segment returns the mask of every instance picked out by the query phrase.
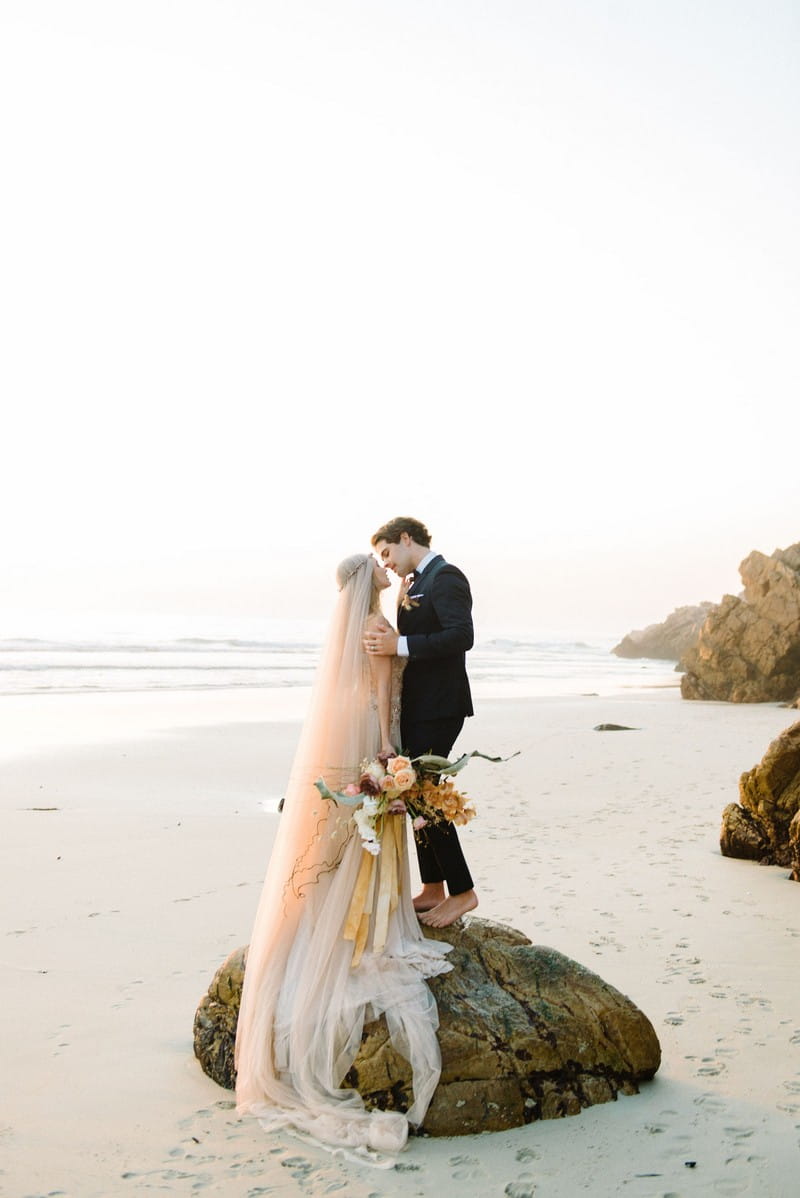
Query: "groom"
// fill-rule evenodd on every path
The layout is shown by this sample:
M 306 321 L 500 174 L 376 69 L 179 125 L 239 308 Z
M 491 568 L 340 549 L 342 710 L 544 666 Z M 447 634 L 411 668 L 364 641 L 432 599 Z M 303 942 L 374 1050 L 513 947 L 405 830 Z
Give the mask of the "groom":
M 370 540 L 380 560 L 403 580 L 398 617 L 399 634 L 390 629 L 368 633 L 365 643 L 368 653 L 407 657 L 401 700 L 401 749 L 411 757 L 430 752 L 447 758 L 467 716 L 473 713 L 464 655 L 473 646 L 472 603 L 469 584 L 461 571 L 430 550 L 430 535 L 424 524 L 410 517 L 398 517 L 383 525 Z M 423 889 L 413 902 L 422 923 L 443 928 L 477 906 L 478 899 L 453 823 L 430 824 L 414 834 Z

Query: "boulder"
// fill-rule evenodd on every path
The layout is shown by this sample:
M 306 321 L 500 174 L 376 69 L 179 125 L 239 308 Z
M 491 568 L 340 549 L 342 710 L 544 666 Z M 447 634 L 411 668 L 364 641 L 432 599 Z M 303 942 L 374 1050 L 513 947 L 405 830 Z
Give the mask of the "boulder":
M 669 660 L 678 662 L 686 651 L 696 643 L 701 628 L 713 604 L 707 602 L 697 605 L 682 606 L 676 609 L 661 623 L 652 624 L 641 630 L 635 630 L 626 635 L 612 650 L 615 655 L 625 658 L 645 658 Z
M 552 949 L 535 945 L 511 927 L 468 917 L 445 929 L 425 929 L 425 934 L 453 945 L 451 972 L 429 981 L 439 1008 L 442 1075 L 421 1130 L 424 1134 L 449 1136 L 509 1128 L 536 1120 L 578 1113 L 583 1107 L 616 1099 L 618 1093 L 637 1094 L 639 1082 L 652 1078 L 660 1065 L 660 1046 L 651 1022 L 632 1002 L 589 970 Z M 204 1071 L 225 1088 L 234 1088 L 233 1044 L 247 950 L 237 948 L 219 969 L 195 1014 L 194 1049 Z M 357 1088 L 368 1107 L 405 1110 L 410 1103 L 411 1068 L 391 1047 L 384 1019 L 365 1025 L 361 1048 L 343 1085 Z
M 730 803 L 725 807 L 722 817 L 722 827 L 720 833 L 720 848 L 724 856 L 770 863 L 769 844 L 765 831 L 756 817 L 737 803 Z
M 800 692 L 800 547 L 800 542 L 784 550 L 777 550 L 769 557 L 755 550 L 739 566 L 745 589 L 740 596 L 727 595 L 708 614 L 695 645 L 684 652 L 680 665 L 685 672 L 681 684 L 681 695 L 687 699 L 718 700 L 737 702 L 765 702 L 793 700 Z
M 792 867 L 791 879 L 800 883 L 800 811 L 798 811 L 793 818 L 789 826 L 789 835 L 790 863 Z
M 800 721 L 786 729 L 770 744 L 761 762 L 751 770 L 742 774 L 739 783 L 739 804 L 731 803 L 724 809 L 720 844 L 723 855 L 751 859 L 793 868 L 792 879 L 800 882 Z

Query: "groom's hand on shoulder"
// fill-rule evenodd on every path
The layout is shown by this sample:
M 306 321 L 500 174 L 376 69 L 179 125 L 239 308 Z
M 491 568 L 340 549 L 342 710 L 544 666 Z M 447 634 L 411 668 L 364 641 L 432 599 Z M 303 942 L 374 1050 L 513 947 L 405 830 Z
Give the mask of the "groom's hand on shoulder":
M 397 632 L 389 626 L 376 628 L 365 636 L 365 645 L 368 653 L 376 655 L 392 656 L 396 655 L 398 636 Z

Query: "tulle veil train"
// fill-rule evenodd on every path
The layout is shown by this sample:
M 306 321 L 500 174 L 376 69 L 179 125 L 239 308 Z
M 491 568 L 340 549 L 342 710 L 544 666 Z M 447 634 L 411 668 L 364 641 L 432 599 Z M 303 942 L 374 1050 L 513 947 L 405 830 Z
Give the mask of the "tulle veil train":
M 353 968 L 353 945 L 341 935 L 364 850 L 347 811 L 323 800 L 313 783 L 321 776 L 335 790 L 358 778 L 362 760 L 374 757 L 381 746 L 376 704 L 362 643 L 364 627 L 374 605 L 373 557 L 361 553 L 344 560 L 337 572 L 340 588 L 314 684 L 310 706 L 287 785 L 284 804 L 250 939 L 236 1039 L 237 1111 L 257 1116 L 266 1129 L 288 1128 L 310 1136 L 327 1147 L 354 1152 L 375 1162 L 405 1146 L 409 1125 L 421 1123 L 440 1076 L 441 1059 L 437 1036 L 438 1012 L 425 978 L 447 971 L 449 946 L 424 938 L 412 907 L 407 851 L 401 853 L 399 903 L 391 916 L 385 950 L 373 953 L 371 928 L 362 960 Z M 341 1086 L 359 1048 L 364 1021 L 385 1015 L 393 1046 L 412 1064 L 414 1101 L 408 1112 L 367 1110 L 358 1091 Z M 379 885 L 383 854 L 376 859 Z

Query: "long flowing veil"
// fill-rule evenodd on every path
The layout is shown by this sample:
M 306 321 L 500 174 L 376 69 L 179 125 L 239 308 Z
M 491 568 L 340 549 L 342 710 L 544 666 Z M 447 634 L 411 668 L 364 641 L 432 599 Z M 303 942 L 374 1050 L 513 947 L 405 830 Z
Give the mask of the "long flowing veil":
M 348 833 L 346 816 L 322 799 L 313 782 L 322 775 L 333 789 L 339 789 L 356 777 L 363 756 L 373 750 L 370 724 L 375 722 L 369 701 L 369 675 L 362 644 L 364 626 L 370 610 L 373 591 L 373 559 L 367 555 L 354 555 L 340 565 L 340 589 L 315 679 L 309 708 L 288 781 L 283 809 L 250 940 L 236 1041 L 237 1105 L 242 1110 L 271 1093 L 278 1103 L 287 1099 L 276 1076 L 270 1047 L 272 1026 L 285 963 L 296 934 L 300 916 L 310 895 L 318 904 L 323 898 Z
M 247 959 L 236 1043 L 237 1111 L 257 1115 L 266 1128 L 288 1127 L 310 1134 L 320 1143 L 368 1154 L 372 1150 L 397 1152 L 406 1142 L 409 1123 L 421 1122 L 440 1076 L 441 1058 L 437 1037 L 438 1017 L 435 1001 L 424 979 L 451 968 L 444 958 L 450 946 L 423 938 L 411 903 L 407 853 L 400 849 L 399 899 L 390 919 L 385 948 L 373 951 L 372 931 L 356 966 L 351 942 L 342 935 L 364 852 L 349 815 L 322 799 L 313 782 L 322 775 L 333 790 L 357 779 L 362 759 L 376 755 L 380 745 L 377 711 L 371 699 L 370 671 L 361 642 L 373 595 L 373 558 L 356 554 L 338 568 L 341 589 L 314 686 L 312 700 L 288 783 L 283 812 L 259 904 Z M 408 1112 L 367 1110 L 358 1092 L 341 1086 L 358 1050 L 365 1019 L 376 1019 L 384 1014 L 393 1046 L 412 1066 L 414 1100 Z M 383 877 L 383 853 L 375 863 L 376 888 Z

